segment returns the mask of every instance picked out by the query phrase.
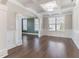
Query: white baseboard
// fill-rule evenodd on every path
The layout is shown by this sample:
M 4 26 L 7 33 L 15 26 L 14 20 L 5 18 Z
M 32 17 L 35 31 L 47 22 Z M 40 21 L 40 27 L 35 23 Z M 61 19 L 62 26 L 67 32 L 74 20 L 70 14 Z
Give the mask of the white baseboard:
M 22 42 L 19 42 L 15 45 L 17 46 L 21 46 L 22 44 Z
M 38 33 L 29 33 L 23 32 L 23 34 L 27 34 L 34 35 L 38 35 Z
M 72 37 L 72 39 L 79 50 L 79 31 L 74 31 Z
M 75 40 L 73 40 L 73 41 L 78 49 L 79 49 L 79 42 L 78 42 Z
M 13 44 L 9 44 L 11 45 L 8 45 L 8 50 L 13 48 L 17 46 Z
M 7 34 L 7 42 L 8 50 L 18 46 L 22 45 L 22 42 L 21 39 L 22 41 L 21 36 L 20 38 L 17 34 L 16 36 L 16 31 L 8 31 Z
M 2 49 L 4 50 L 0 50 L 0 58 L 2 58 L 8 55 L 8 50 L 6 49 Z
M 42 31 L 42 34 L 40 35 L 44 36 L 45 35 L 50 36 L 63 37 L 68 38 L 72 38 L 72 30 L 68 30 L 61 32 L 62 31 L 53 32 L 47 31 L 46 30 Z

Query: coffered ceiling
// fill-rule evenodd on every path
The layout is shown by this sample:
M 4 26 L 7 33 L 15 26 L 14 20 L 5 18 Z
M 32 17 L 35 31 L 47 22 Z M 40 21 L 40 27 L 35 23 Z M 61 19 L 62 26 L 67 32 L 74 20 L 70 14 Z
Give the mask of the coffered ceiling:
M 68 8 L 66 7 L 72 6 L 74 0 L 16 0 L 21 3 L 25 6 L 33 9 L 37 11 L 38 12 L 44 12 L 43 8 L 40 6 L 42 4 L 53 1 L 56 1 L 59 7 L 64 8 Z
M 60 10 L 72 7 L 75 5 L 74 2 L 76 0 L 16 0 L 23 5 L 25 7 L 31 8 L 32 9 L 39 13 L 45 13 L 46 11 L 42 8 L 41 4 L 44 4 L 49 2 L 56 1 L 56 3 L 58 6 L 59 7 L 55 8 L 55 10 L 52 10 L 56 12 L 56 10 L 59 10 L 62 9 Z M 60 8 L 61 9 L 59 9 L 59 8 Z M 53 12 L 52 11 L 52 13 L 53 13 Z
M 53 0 L 17 0 L 25 6 L 33 9 L 37 11 L 38 12 L 44 12 L 43 8 L 39 5 L 45 3 L 46 3 Z

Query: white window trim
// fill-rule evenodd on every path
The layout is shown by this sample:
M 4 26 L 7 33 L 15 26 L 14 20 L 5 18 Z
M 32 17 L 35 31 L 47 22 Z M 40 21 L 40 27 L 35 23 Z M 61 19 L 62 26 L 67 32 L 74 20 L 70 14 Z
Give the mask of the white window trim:
M 57 18 L 56 18 L 57 16 L 54 17 L 55 18 L 55 24 L 49 24 L 49 25 L 55 25 L 55 30 L 51 30 L 52 28 L 48 27 L 48 29 L 50 32 L 62 32 L 65 31 L 65 28 L 64 28 L 65 27 L 63 22 L 63 26 L 64 26 L 63 28 L 63 30 L 57 30 L 57 25 L 62 23 L 57 23 L 57 20 L 56 20 Z M 64 17 L 63 15 L 62 17 Z M 50 21 L 49 19 L 48 19 Z M 61 16 L 60 16 L 61 17 Z M 50 30 L 51 30 L 51 31 Z

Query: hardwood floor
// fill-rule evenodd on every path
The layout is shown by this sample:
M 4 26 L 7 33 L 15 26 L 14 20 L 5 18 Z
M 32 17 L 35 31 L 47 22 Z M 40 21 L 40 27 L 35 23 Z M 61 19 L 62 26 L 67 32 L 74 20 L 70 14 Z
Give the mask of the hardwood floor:
M 44 36 L 41 38 L 35 37 L 37 36 L 27 35 L 23 35 L 23 45 L 12 49 L 10 50 L 9 51 L 9 55 L 4 58 L 73 58 L 77 57 L 75 58 L 79 57 L 79 51 L 73 42 L 72 39 L 66 38 L 54 37 Z

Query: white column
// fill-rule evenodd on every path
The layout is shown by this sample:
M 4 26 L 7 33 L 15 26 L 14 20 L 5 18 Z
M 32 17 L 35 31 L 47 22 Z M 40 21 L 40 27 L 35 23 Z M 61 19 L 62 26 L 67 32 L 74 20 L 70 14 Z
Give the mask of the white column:
M 15 39 L 16 43 L 16 46 L 18 46 L 22 45 L 22 20 L 23 16 L 20 14 L 16 14 L 16 41 Z
M 4 5 L 0 4 L 0 57 L 3 57 L 7 55 L 8 54 L 7 51 L 7 38 L 6 40 L 7 36 L 7 12 L 8 8 Z
M 40 27 L 39 31 L 39 35 L 37 36 L 41 37 L 43 35 L 42 30 L 43 32 L 43 27 L 42 29 L 43 24 L 41 23 L 43 23 L 43 19 L 42 15 L 39 15 L 40 21 L 40 26 L 38 27 Z

